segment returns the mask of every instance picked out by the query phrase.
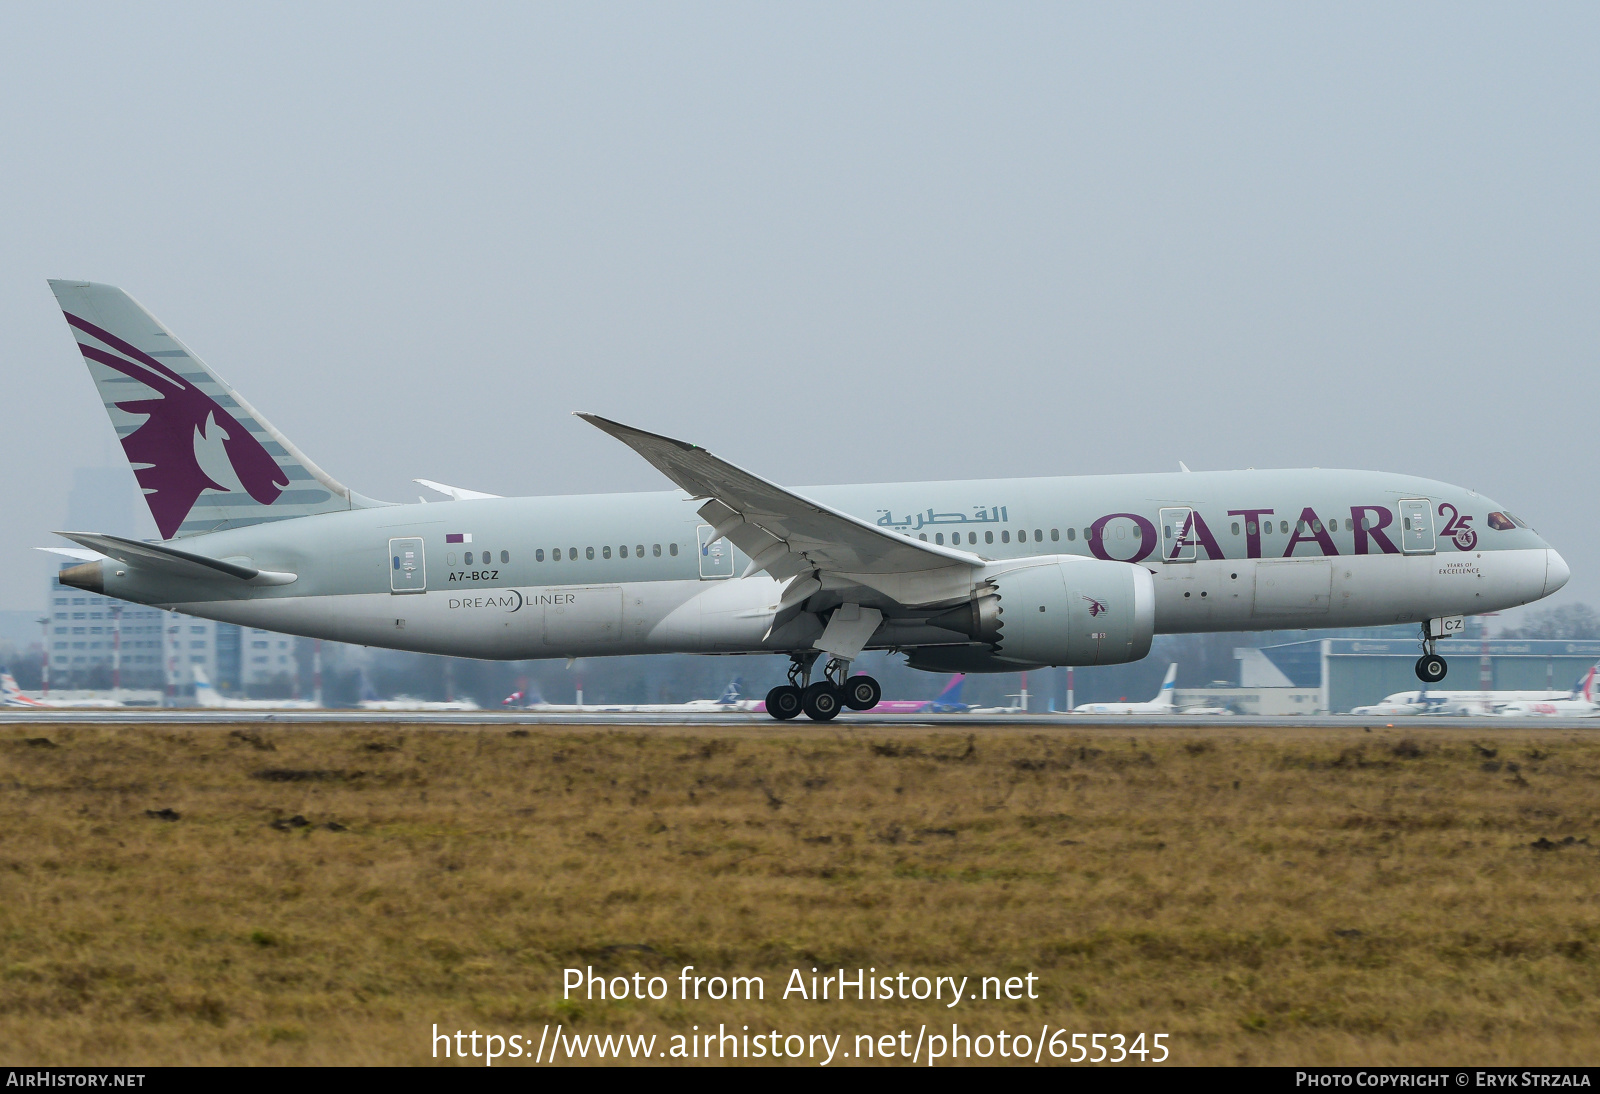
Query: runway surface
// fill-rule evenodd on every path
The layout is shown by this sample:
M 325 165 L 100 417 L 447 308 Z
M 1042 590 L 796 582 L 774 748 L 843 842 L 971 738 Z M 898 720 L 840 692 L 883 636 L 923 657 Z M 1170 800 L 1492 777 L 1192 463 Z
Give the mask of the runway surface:
M 1419 729 L 1600 729 L 1600 719 L 1463 717 L 1361 717 L 1346 715 L 1278 717 L 1250 716 L 1191 716 L 1085 715 L 1058 713 L 1018 714 L 881 715 L 852 714 L 828 723 L 814 723 L 802 717 L 782 724 L 761 713 L 566 713 L 527 711 L 434 711 L 146 709 L 0 710 L 0 725 L 96 724 L 225 726 L 266 722 L 297 725 L 338 724 L 406 724 L 483 727 L 537 725 L 749 727 L 764 726 L 776 730 L 800 728 L 871 728 L 916 727 L 958 729 L 994 726 L 1050 728 L 1191 728 L 1272 727 L 1340 728 L 1389 726 Z

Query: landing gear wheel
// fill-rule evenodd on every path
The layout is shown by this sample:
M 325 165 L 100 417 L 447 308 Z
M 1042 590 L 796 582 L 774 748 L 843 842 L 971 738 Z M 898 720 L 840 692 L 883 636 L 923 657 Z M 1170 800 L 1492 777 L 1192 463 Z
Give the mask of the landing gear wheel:
M 800 688 L 784 685 L 770 689 L 765 701 L 765 707 L 768 714 L 775 719 L 781 721 L 793 719 L 801 712 L 802 702 Z
M 843 704 L 853 710 L 864 711 L 874 708 L 881 698 L 881 687 L 875 679 L 866 675 L 855 675 L 846 679 L 843 690 Z
M 1426 684 L 1435 684 L 1444 679 L 1447 673 L 1447 664 L 1445 659 L 1435 654 L 1426 654 L 1416 662 L 1415 671 L 1419 680 Z
M 801 692 L 800 700 L 801 710 L 813 721 L 824 722 L 832 720 L 839 712 L 842 706 L 842 697 L 839 689 L 829 681 L 819 681 L 810 685 Z

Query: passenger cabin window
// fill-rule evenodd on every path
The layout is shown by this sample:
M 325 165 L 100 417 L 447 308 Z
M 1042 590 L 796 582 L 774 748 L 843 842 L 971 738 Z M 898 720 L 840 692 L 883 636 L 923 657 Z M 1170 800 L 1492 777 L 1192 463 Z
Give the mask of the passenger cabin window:
M 1001 534 L 1001 543 L 1007 543 L 1010 541 L 1010 535 L 1009 531 L 1003 530 Z
M 1042 530 L 1036 528 L 1034 531 L 1034 542 L 1043 542 L 1044 537 Z
M 675 558 L 678 554 L 678 546 L 675 542 L 669 544 L 669 554 Z
M 1235 536 L 1240 535 L 1240 524 L 1234 521 L 1231 525 L 1231 533 Z
M 1248 535 L 1253 536 L 1258 534 L 1259 527 L 1257 522 L 1253 521 L 1246 522 L 1246 531 Z
M 610 559 L 612 555 L 612 551 L 609 545 L 602 547 L 602 556 L 606 559 Z M 590 556 L 592 559 L 592 548 L 591 550 Z
M 568 552 L 568 559 L 575 561 L 578 557 L 578 549 L 575 547 L 569 547 Z
M 471 566 L 474 562 L 474 553 L 469 551 L 464 553 L 464 564 L 467 566 Z
M 928 537 L 926 533 L 921 533 L 923 534 L 919 534 L 919 540 L 926 542 L 928 541 Z
M 509 552 L 503 549 L 500 553 L 500 560 L 503 565 L 509 563 Z
M 624 559 L 629 557 L 629 550 L 628 546 L 624 544 L 619 547 L 619 557 Z
M 968 535 L 969 544 L 975 545 L 977 541 L 977 534 L 971 531 Z M 992 533 L 989 534 L 992 542 Z
M 635 546 L 636 556 L 641 559 L 645 557 L 645 548 L 641 543 Z
M 591 546 L 585 548 L 585 556 L 587 560 L 593 560 L 595 556 L 594 553 L 594 548 Z
M 542 562 L 545 560 L 545 553 L 544 549 L 536 549 L 536 562 Z
M 943 533 L 935 533 L 935 540 L 936 544 L 941 545 L 945 544 L 944 537 Z
M 658 543 L 653 545 L 652 550 L 653 557 L 660 557 L 662 552 L 661 549 L 661 545 Z
M 1279 525 L 1280 529 L 1280 534 L 1288 534 L 1288 521 L 1280 521 Z

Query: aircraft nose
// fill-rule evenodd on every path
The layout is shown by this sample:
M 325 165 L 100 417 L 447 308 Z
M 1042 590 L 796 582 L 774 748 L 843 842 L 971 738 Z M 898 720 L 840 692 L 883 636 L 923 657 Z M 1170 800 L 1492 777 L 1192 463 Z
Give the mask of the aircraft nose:
M 1571 572 L 1569 567 L 1557 551 L 1551 549 L 1546 551 L 1547 557 L 1547 571 L 1542 595 L 1548 596 L 1560 589 L 1566 584 L 1570 577 Z

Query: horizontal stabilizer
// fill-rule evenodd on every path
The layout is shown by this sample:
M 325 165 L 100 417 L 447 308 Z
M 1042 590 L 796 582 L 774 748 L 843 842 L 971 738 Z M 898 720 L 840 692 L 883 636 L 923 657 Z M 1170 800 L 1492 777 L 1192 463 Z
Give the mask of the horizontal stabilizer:
M 264 570 L 235 562 L 213 558 L 161 544 L 148 543 L 106 534 L 62 531 L 57 534 L 134 568 L 153 569 L 192 579 L 209 579 L 226 578 L 258 586 L 285 585 L 296 581 L 298 574 Z
M 41 547 L 34 549 L 83 562 L 99 561 L 109 557 L 99 552 L 80 548 L 54 547 Z
M 456 487 L 423 478 L 417 478 L 413 481 L 430 489 L 446 495 L 455 500 L 473 500 L 499 498 L 504 496 L 496 494 Z

